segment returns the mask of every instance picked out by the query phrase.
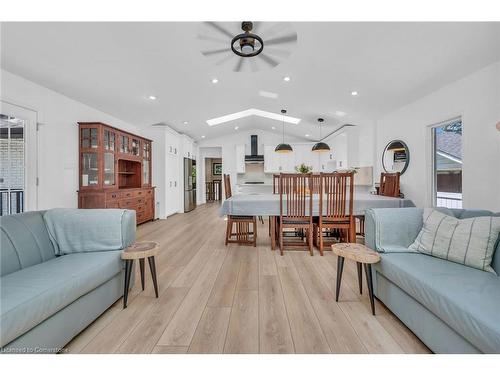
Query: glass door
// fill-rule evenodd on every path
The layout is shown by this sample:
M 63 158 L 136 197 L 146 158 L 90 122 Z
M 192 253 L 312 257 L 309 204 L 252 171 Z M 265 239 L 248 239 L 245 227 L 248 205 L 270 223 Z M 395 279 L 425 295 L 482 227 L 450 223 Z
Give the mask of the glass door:
M 80 158 L 81 167 L 80 186 L 83 187 L 96 188 L 100 186 L 99 167 L 100 166 L 98 148 L 99 150 L 99 127 L 96 125 L 81 125 L 80 128 L 80 147 L 81 153 Z
M 114 131 L 104 128 L 103 132 L 104 144 L 104 178 L 103 180 L 104 186 L 115 186 L 115 159 L 116 143 L 117 139 L 116 134 Z
M 25 191 L 26 169 L 25 146 L 25 132 L 26 122 L 22 119 L 4 114 L 0 114 L 0 210 L 0 216 L 20 213 L 25 211 Z

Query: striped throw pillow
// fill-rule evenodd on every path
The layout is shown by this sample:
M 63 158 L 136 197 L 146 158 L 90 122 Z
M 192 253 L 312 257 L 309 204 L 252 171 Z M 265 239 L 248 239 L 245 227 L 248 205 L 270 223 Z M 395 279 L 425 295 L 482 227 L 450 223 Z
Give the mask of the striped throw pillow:
M 434 209 L 429 208 L 424 210 L 423 215 L 423 227 L 414 242 L 409 248 L 416 251 L 489 272 L 495 273 L 491 265 L 496 242 L 499 236 L 500 230 L 500 217 L 487 216 L 464 219 L 458 219 L 452 216 L 446 215 Z

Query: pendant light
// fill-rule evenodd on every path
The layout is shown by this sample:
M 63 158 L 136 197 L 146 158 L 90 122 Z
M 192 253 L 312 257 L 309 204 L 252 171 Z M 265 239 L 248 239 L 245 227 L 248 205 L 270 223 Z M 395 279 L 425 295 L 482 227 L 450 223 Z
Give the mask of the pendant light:
M 282 130 L 283 134 L 282 143 L 278 145 L 275 149 L 275 152 L 280 153 L 289 153 L 293 151 L 292 147 L 284 142 L 284 117 L 287 111 L 284 109 L 282 109 L 281 112 L 283 115 L 283 121 Z
M 330 151 L 330 149 L 329 145 L 323 142 L 319 141 L 312 147 L 312 151 L 315 152 L 321 153 L 322 152 L 326 152 Z M 322 118 L 318 118 L 319 127 L 320 131 L 320 141 L 322 137 L 321 134 L 321 128 L 322 122 L 325 120 Z

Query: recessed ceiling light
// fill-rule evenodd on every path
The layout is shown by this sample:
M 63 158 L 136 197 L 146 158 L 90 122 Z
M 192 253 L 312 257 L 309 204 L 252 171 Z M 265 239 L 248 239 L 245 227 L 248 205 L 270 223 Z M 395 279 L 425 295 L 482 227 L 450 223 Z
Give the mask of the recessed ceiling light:
M 187 121 L 183 121 L 183 122 L 184 125 L 188 125 L 190 123 Z
M 234 130 L 238 130 L 239 128 L 240 127 L 236 126 L 235 125 Z
M 147 98 L 151 100 L 155 100 L 158 98 L 156 96 L 152 95 L 151 95 Z
M 210 119 L 206 121 L 209 126 L 213 126 L 238 119 L 251 116 L 253 115 L 257 116 L 285 122 L 293 124 L 298 124 L 301 120 L 301 119 L 288 116 L 284 116 L 281 114 L 260 110 L 254 108 L 250 108 L 250 109 L 234 113 L 216 118 Z
M 218 83 L 218 79 L 216 78 L 214 78 L 210 81 L 214 84 Z
M 305 137 L 309 137 L 309 134 L 305 134 Z
M 283 79 L 284 81 L 288 82 L 292 79 L 291 78 L 290 76 L 287 76 L 283 77 Z
M 352 91 L 351 94 L 353 96 L 357 96 L 358 95 L 358 91 Z
M 335 111 L 335 115 L 341 117 L 345 116 L 346 114 L 346 112 L 340 111 L 336 110 L 338 111 Z
M 272 126 L 272 130 L 275 130 L 277 128 L 274 126 Z
M 201 138 L 205 138 L 205 135 L 202 135 Z

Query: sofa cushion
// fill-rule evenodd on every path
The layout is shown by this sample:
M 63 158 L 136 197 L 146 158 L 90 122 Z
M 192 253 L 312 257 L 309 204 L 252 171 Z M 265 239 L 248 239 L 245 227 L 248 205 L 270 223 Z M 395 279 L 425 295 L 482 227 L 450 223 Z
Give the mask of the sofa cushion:
M 55 258 L 54 249 L 49 238 L 43 217 L 43 211 L 36 211 L 0 217 L 0 276 L 4 276 L 27 267 Z
M 425 208 L 423 215 L 423 225 L 421 230 L 414 242 L 409 248 L 426 254 L 486 271 L 491 272 L 495 272 L 491 266 L 494 250 L 500 231 L 500 217 L 486 216 L 480 216 L 464 219 L 457 219 L 456 217 L 445 214 L 435 209 Z
M 381 262 L 374 266 L 377 270 L 436 315 L 481 351 L 487 353 L 500 353 L 500 277 L 493 274 L 423 254 L 413 253 L 393 253 L 391 254 L 381 254 Z
M 0 348 L 26 332 L 57 312 L 118 274 L 122 270 L 121 251 L 116 251 L 72 254 L 55 258 L 46 262 L 29 267 L 0 278 L 0 289 L 2 300 L 0 308 Z
M 127 235 L 130 231 L 130 223 L 134 226 L 132 232 L 135 233 L 135 211 L 131 210 L 117 209 L 87 209 L 55 208 L 45 212 L 44 217 L 45 222 L 50 239 L 57 255 L 83 252 L 106 251 L 110 251 L 122 249 L 132 244 L 135 238 L 131 238 Z M 124 223 L 129 223 L 129 225 L 124 225 Z

